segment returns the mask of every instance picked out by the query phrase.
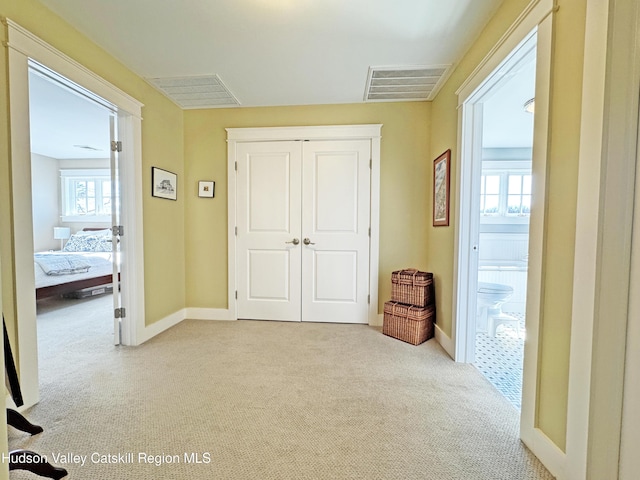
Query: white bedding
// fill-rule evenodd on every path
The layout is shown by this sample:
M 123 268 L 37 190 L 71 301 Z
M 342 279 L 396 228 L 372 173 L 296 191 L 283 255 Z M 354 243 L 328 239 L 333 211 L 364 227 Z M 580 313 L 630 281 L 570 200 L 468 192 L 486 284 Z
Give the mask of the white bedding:
M 45 252 L 47 256 L 56 255 L 77 256 L 90 265 L 90 267 L 87 272 L 61 275 L 47 275 L 37 261 L 34 261 L 35 279 L 36 288 L 62 284 L 84 279 L 92 278 L 110 274 L 113 272 L 112 260 L 112 253 L 108 252 Z

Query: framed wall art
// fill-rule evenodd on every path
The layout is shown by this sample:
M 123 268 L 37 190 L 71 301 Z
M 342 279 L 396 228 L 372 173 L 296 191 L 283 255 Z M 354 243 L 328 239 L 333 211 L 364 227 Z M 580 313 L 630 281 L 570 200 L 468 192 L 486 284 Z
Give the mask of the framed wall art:
M 152 196 L 172 200 L 177 200 L 177 174 L 155 167 L 152 167 Z
M 449 149 L 434 160 L 433 173 L 433 226 L 449 226 L 450 180 L 451 149 Z
M 198 196 L 205 198 L 213 198 L 215 193 L 215 181 L 198 181 Z

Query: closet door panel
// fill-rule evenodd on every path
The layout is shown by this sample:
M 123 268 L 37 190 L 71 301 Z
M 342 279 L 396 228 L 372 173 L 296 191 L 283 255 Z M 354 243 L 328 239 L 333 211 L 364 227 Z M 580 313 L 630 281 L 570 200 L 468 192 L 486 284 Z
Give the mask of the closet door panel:
M 349 141 L 327 141 L 305 142 L 303 147 L 302 188 L 302 320 L 318 322 L 367 323 L 369 257 L 370 195 L 370 142 L 366 140 Z
M 301 226 L 301 198 L 300 194 L 301 158 L 299 142 L 239 143 L 237 150 L 238 171 L 237 176 L 238 196 L 237 224 L 238 314 L 238 318 L 295 321 L 300 321 L 300 284 L 300 246 L 294 239 L 299 241 Z

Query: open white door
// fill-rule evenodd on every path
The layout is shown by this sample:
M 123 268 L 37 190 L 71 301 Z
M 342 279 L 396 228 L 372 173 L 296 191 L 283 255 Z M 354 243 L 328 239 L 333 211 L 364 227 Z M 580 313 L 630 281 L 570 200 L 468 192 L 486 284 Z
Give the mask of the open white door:
M 114 327 L 114 345 L 120 345 L 122 328 L 121 323 L 124 311 L 121 300 L 120 287 L 120 265 L 121 261 L 120 252 L 120 235 L 122 234 L 121 209 L 120 192 L 121 194 L 120 182 L 119 153 L 121 150 L 121 143 L 116 140 L 117 124 L 117 118 L 114 114 L 110 116 L 110 132 L 111 146 L 110 150 L 111 190 L 112 241 L 112 262 L 113 268 L 112 273 L 113 283 Z

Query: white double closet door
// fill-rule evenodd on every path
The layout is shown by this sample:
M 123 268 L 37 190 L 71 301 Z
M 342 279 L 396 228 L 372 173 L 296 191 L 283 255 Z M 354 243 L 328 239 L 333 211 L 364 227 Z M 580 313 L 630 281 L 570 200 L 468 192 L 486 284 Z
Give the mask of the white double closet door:
M 280 141 L 239 143 L 236 150 L 237 170 L 237 299 L 238 318 L 291 321 L 367 323 L 369 286 L 371 141 L 367 140 L 344 140 L 340 141 Z

